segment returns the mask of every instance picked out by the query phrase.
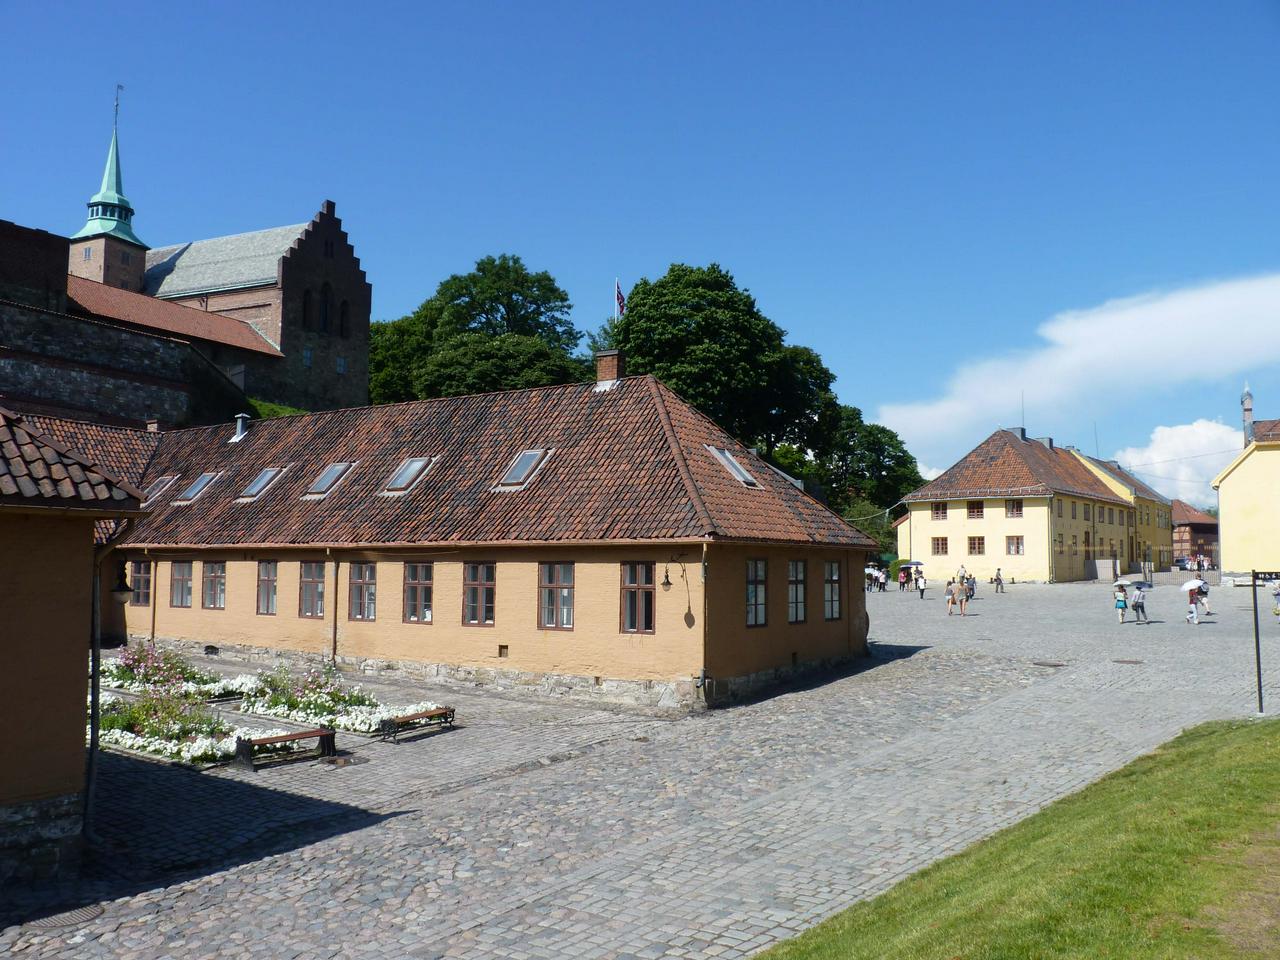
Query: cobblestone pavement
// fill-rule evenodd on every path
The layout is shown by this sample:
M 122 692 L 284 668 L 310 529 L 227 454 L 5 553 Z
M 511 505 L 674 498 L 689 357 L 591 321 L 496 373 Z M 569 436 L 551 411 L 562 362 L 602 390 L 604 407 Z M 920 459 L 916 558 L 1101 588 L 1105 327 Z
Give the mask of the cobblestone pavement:
M 404 683 L 376 685 L 390 699 L 440 698 L 457 706 L 461 728 L 397 745 L 339 734 L 355 765 L 291 764 L 249 774 L 224 768 L 202 773 L 117 756 L 104 757 L 101 791 L 103 845 L 91 880 L 58 891 L 68 906 L 102 902 L 102 916 L 66 929 L 13 924 L 0 932 L 0 949 L 22 957 L 575 958 L 741 957 L 787 936 L 1071 792 L 1202 720 L 1254 713 L 1252 619 L 1248 590 L 1213 590 L 1214 616 L 1192 627 L 1172 586 L 1152 590 L 1150 626 L 1118 625 L 1107 587 L 1013 585 L 1003 597 L 981 590 L 970 617 L 946 617 L 941 599 L 891 592 L 869 596 L 874 656 L 856 672 L 742 707 L 673 719 Z M 1266 685 L 1280 708 L 1280 632 L 1262 602 Z

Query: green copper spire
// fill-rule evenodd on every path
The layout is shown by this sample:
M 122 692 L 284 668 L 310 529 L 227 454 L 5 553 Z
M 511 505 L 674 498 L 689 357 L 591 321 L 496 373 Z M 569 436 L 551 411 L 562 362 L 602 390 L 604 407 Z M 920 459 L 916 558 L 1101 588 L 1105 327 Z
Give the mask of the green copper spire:
M 133 232 L 131 221 L 134 211 L 124 193 L 119 155 L 117 132 L 114 128 L 100 190 L 88 201 L 89 217 L 86 223 L 71 239 L 82 239 L 105 235 L 112 236 L 146 249 L 146 245 Z

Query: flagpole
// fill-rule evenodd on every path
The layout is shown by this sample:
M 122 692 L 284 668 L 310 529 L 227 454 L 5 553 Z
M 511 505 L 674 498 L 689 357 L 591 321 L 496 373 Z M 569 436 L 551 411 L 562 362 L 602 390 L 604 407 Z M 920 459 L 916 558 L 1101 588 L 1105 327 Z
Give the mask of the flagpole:
M 620 278 L 615 277 L 615 295 L 613 299 L 613 317 L 616 322 L 619 318 L 618 307 L 618 293 L 620 289 Z

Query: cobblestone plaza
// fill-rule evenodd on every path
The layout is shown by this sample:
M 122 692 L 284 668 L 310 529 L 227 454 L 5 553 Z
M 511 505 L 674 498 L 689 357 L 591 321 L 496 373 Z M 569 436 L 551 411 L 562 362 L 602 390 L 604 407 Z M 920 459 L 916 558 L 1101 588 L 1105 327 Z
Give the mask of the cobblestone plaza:
M 382 680 L 368 684 L 388 700 L 440 699 L 458 707 L 459 729 L 394 744 L 339 733 L 349 766 L 297 762 L 249 773 L 224 767 L 202 773 L 112 754 L 104 755 L 98 795 L 100 841 L 85 881 L 0 906 L 0 949 L 22 957 L 521 958 L 740 957 L 776 942 L 1074 791 L 1203 719 L 1250 716 L 1255 710 L 1251 596 L 1243 589 L 1212 591 L 1213 616 L 1192 627 L 1174 586 L 1159 586 L 1149 596 L 1150 625 L 1118 624 L 1105 585 L 1014 586 L 998 597 L 983 585 L 968 617 L 947 617 L 938 591 L 869 595 L 873 657 L 848 674 L 743 706 L 694 716 L 647 716 L 453 686 L 434 688 Z M 1267 594 L 1262 605 L 1264 677 L 1280 711 L 1280 635 Z M 52 911 L 88 906 L 98 915 L 74 926 L 39 926 Z

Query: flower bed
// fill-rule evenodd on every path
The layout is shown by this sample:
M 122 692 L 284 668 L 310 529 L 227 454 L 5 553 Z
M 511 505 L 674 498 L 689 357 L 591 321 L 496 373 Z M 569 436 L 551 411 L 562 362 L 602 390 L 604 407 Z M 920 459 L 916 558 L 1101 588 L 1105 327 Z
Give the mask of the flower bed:
M 225 678 L 201 671 L 177 653 L 145 645 L 129 646 L 120 658 L 104 661 L 100 674 L 102 686 L 145 696 L 161 690 L 172 697 L 207 700 L 240 695 L 240 711 L 312 725 L 363 733 L 376 733 L 384 719 L 440 708 L 439 704 L 427 701 L 397 706 L 385 705 L 359 687 L 343 684 L 337 670 L 330 664 L 295 677 L 284 665 L 274 670 Z
M 105 693 L 101 700 L 99 740 L 101 744 L 117 746 L 168 759 L 194 763 L 211 763 L 229 759 L 234 756 L 237 737 L 268 737 L 288 732 L 283 730 L 269 730 L 232 726 L 195 699 L 165 690 L 152 689 L 132 701 Z M 282 744 L 284 750 L 292 749 L 293 744 Z
M 296 678 L 284 667 L 259 674 L 260 687 L 257 691 L 245 694 L 240 706 L 241 711 L 266 715 L 297 722 L 356 732 L 377 732 L 382 721 L 394 717 L 438 708 L 438 704 L 426 701 L 402 706 L 387 706 L 358 687 L 348 687 L 340 681 L 336 669 L 327 665 Z

